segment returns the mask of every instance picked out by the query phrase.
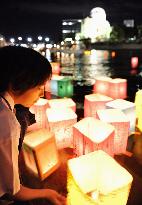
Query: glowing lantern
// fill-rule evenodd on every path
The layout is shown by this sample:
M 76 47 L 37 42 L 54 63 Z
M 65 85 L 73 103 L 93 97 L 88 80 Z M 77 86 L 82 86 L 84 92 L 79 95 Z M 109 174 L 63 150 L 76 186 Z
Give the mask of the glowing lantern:
M 114 154 L 114 148 L 113 150 L 114 142 L 114 127 L 111 125 L 107 123 L 101 121 L 92 117 L 87 117 L 77 122 L 73 127 L 73 145 L 75 154 L 78 156 L 101 149 L 108 153 L 109 155 L 113 156 Z
M 95 117 L 96 119 L 96 111 L 99 109 L 105 109 L 105 104 L 108 102 L 112 101 L 113 99 L 107 96 L 97 93 L 95 94 L 93 94 L 85 95 L 84 106 L 84 117 Z
M 50 63 L 52 67 L 52 74 L 54 74 L 59 75 L 60 73 L 60 63 L 58 62 L 50 62 Z
M 116 78 L 111 80 L 110 79 L 109 86 L 109 95 L 107 95 L 114 99 L 119 99 L 117 98 L 121 99 L 125 99 L 127 96 L 127 81 L 126 79 Z
M 77 121 L 77 116 L 75 112 L 70 108 L 56 109 L 58 108 L 48 108 L 46 111 L 47 116 L 49 125 L 51 131 L 55 133 L 55 136 L 58 149 L 64 148 L 67 147 L 72 147 L 73 145 L 73 126 Z
M 99 93 L 104 95 L 109 96 L 109 81 L 112 79 L 108 77 L 98 77 L 95 79 L 96 81 L 94 85 L 94 91 L 95 93 Z
M 112 58 L 116 57 L 116 52 L 114 51 L 111 52 L 111 56 Z
M 68 167 L 67 188 L 68 192 L 67 199 L 69 205 L 73 205 L 77 204 L 84 205 L 126 205 L 128 198 L 133 178 L 131 174 L 106 153 L 100 150 L 79 157 L 68 160 Z
M 51 99 L 51 94 L 50 81 L 48 80 L 45 85 L 44 88 L 44 97 L 47 99 Z
M 111 109 L 109 108 L 119 109 L 123 111 L 126 115 L 130 122 L 130 134 L 135 131 L 136 117 L 136 111 L 135 104 L 133 102 L 127 101 L 123 99 L 118 99 L 114 100 L 110 102 L 106 103 L 106 108 L 107 108 Z
M 130 122 L 127 117 L 121 110 L 115 109 L 107 109 L 103 110 L 98 110 L 97 113 L 98 119 L 100 119 L 102 121 L 112 124 L 115 128 L 114 145 L 114 153 L 116 154 L 125 153 L 126 151 L 127 144 L 129 131 L 130 123 Z
M 53 75 L 50 82 L 50 86 L 51 94 L 58 96 L 58 87 L 59 85 L 58 84 L 59 80 L 66 78 L 63 76 L 59 76 Z
M 36 123 L 35 123 L 28 127 L 29 132 L 31 130 L 36 130 L 42 128 L 48 128 L 48 123 L 46 115 L 46 110 L 49 106 L 48 104 L 48 100 L 46 99 L 40 98 L 34 105 L 30 107 L 30 112 L 36 115 L 35 116 Z
M 135 69 L 136 68 L 138 67 L 138 57 L 131 57 L 131 68 Z
M 55 137 L 53 133 L 49 132 L 45 129 L 40 129 L 38 130 L 27 133 L 24 139 L 23 146 L 23 150 L 24 160 L 26 165 L 35 175 L 39 176 L 41 180 L 45 179 L 48 176 L 59 167 L 59 158 L 56 145 Z
M 66 77 L 67 78 L 64 78 L 58 81 L 58 96 L 63 97 L 69 97 L 73 96 L 73 87 L 72 80 L 71 79 Z
M 76 103 L 70 98 L 62 98 L 60 99 L 52 99 L 48 101 L 49 106 L 50 108 L 54 108 L 58 109 L 62 108 L 62 109 L 67 107 L 70 108 L 75 112 L 76 112 Z
M 140 131 L 142 131 L 142 90 L 138 90 L 135 95 L 135 99 L 136 111 L 137 122 L 137 126 Z

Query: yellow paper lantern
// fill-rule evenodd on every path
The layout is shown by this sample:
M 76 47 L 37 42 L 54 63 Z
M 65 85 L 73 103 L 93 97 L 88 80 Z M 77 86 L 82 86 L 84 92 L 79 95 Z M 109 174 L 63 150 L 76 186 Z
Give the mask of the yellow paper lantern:
M 126 205 L 128 198 L 133 178 L 131 174 L 125 169 L 121 166 L 111 157 L 106 153 L 100 150 L 87 154 L 88 155 L 83 155 L 77 158 L 71 159 L 68 162 L 68 176 L 67 181 L 68 197 L 67 195 L 69 205 L 73 205 L 77 204 L 84 205 Z
M 142 130 L 142 90 L 138 90 L 135 95 L 135 101 L 136 111 L 137 123 L 137 127 L 141 132 Z
M 37 176 L 42 180 L 44 179 L 52 173 L 58 168 L 60 163 L 59 160 L 55 138 L 54 134 L 50 132 L 47 131 L 47 129 L 40 129 L 36 131 L 32 131 L 28 133 L 27 133 L 24 139 L 23 146 L 23 152 L 25 163 L 26 166 Z

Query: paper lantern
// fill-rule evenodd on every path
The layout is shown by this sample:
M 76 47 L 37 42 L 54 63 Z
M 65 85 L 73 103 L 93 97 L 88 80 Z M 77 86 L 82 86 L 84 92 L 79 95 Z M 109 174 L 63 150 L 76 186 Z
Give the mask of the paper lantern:
M 76 112 L 76 103 L 70 98 L 62 98 L 60 99 L 52 99 L 48 101 L 49 106 L 50 108 L 54 108 L 58 109 L 62 108 L 62 109 L 67 107 L 70 108 L 75 112 Z
M 138 57 L 131 57 L 131 68 L 134 69 L 138 67 Z
M 48 104 L 48 100 L 46 99 L 40 98 L 34 105 L 30 107 L 30 112 L 36 115 L 35 116 L 36 123 L 35 123 L 28 127 L 28 131 L 35 130 L 42 128 L 48 128 L 48 123 L 46 115 L 46 110 L 49 106 Z
M 32 172 L 42 180 L 44 179 L 52 173 L 58 168 L 60 163 L 56 145 L 55 137 L 53 133 L 49 132 L 45 129 L 40 129 L 36 131 L 32 131 L 28 133 L 27 133 L 24 139 L 23 146 L 23 152 L 25 164 Z
M 129 134 L 133 133 L 134 131 L 135 133 L 136 117 L 136 107 L 134 103 L 123 99 L 118 99 L 114 100 L 110 102 L 106 103 L 106 108 L 107 108 L 111 109 L 109 108 L 119 109 L 123 111 L 126 115 L 128 119 L 130 122 L 130 132 Z
M 73 205 L 77 204 L 82 205 L 126 205 L 128 198 L 133 178 L 131 174 L 106 153 L 100 150 L 79 157 L 68 160 L 68 165 L 67 188 L 68 192 L 67 199 L 69 205 Z
M 96 119 L 96 111 L 99 109 L 105 109 L 105 104 L 108 102 L 112 101 L 113 99 L 107 96 L 97 93 L 95 94 L 93 94 L 85 95 L 84 106 L 84 117 L 95 117 Z
M 140 131 L 142 131 L 142 90 L 138 90 L 135 95 L 135 100 L 136 112 L 137 122 L 137 126 Z
M 60 80 L 66 78 L 63 76 L 59 76 L 53 75 L 50 81 L 50 86 L 51 94 L 58 96 L 58 85 L 59 87 L 58 83 Z
M 125 99 L 127 96 L 127 81 L 126 79 L 116 78 L 111 80 L 110 79 L 109 86 L 109 95 L 107 95 L 114 99 L 119 99 L 117 98 L 121 99 Z
M 103 150 L 113 157 L 114 153 L 114 127 L 111 125 L 107 123 L 101 121 L 92 117 L 87 117 L 77 122 L 73 127 L 73 145 L 75 154 L 78 156 L 92 152 L 99 149 Z
M 61 71 L 60 67 L 60 63 L 58 62 L 50 62 L 50 63 L 52 67 L 52 74 L 59 75 L 60 73 L 60 69 Z
M 116 154 L 125 153 L 126 151 L 127 144 L 129 132 L 130 124 L 130 122 L 127 117 L 121 110 L 115 109 L 107 109 L 103 110 L 98 110 L 97 113 L 97 118 L 101 120 L 102 121 L 112 124 L 115 128 L 114 145 L 114 153 Z
M 95 80 L 94 88 L 93 89 L 95 93 L 99 93 L 104 95 L 109 96 L 109 81 L 112 79 L 108 77 L 102 77 L 104 76 L 95 78 L 96 82 Z
M 55 133 L 55 136 L 58 149 L 59 149 L 67 147 L 72 147 L 73 145 L 73 126 L 77 121 L 77 116 L 75 112 L 70 108 L 65 108 L 61 109 L 55 108 L 48 108 L 46 111 L 47 116 L 49 125 L 51 131 Z
M 73 87 L 72 80 L 69 78 L 66 77 L 58 81 L 58 96 L 63 97 L 72 97 L 73 95 Z
M 44 90 L 44 97 L 47 99 L 51 99 L 51 94 L 50 81 L 49 80 L 45 83 Z

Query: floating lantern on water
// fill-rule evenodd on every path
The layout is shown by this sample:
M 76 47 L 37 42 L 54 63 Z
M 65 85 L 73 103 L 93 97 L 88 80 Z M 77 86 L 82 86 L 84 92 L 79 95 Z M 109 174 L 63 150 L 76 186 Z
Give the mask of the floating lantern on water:
M 114 99 L 125 99 L 127 96 L 127 81 L 126 79 L 116 78 L 111 80 L 110 79 L 109 86 L 109 93 L 108 97 L 109 96 Z
M 127 117 L 130 122 L 130 131 L 129 135 L 130 134 L 133 132 L 135 132 L 136 118 L 136 108 L 135 103 L 122 99 L 118 99 L 114 100 L 110 102 L 106 103 L 106 108 L 111 109 L 109 108 L 119 109 L 123 111 Z
M 103 150 L 113 157 L 114 153 L 114 128 L 113 126 L 109 124 L 99 120 L 92 117 L 87 117 L 77 122 L 73 127 L 73 145 L 75 154 L 78 156 L 92 152 L 99 149 Z
M 50 62 L 50 63 L 52 67 L 52 74 L 57 75 L 61 74 L 60 73 L 60 69 L 61 71 L 60 67 L 60 63 L 58 62 Z
M 54 134 L 50 132 L 49 132 L 45 129 L 40 129 L 36 131 L 32 131 L 28 133 L 27 133 L 24 139 L 23 146 L 23 152 L 25 164 L 37 177 L 38 175 L 40 179 L 43 180 L 59 167 L 60 161 L 59 163 L 59 158 Z
M 138 67 L 138 57 L 131 57 L 131 68 L 134 69 Z
M 97 113 L 97 117 L 102 121 L 109 123 L 113 125 L 115 129 L 114 144 L 114 153 L 116 154 L 125 153 L 126 151 L 127 144 L 129 132 L 130 122 L 127 117 L 121 110 L 115 109 L 106 109 L 104 110 L 98 110 Z
M 108 102 L 112 101 L 113 99 L 107 96 L 97 93 L 95 94 L 93 94 L 85 95 L 84 106 L 84 117 L 95 117 L 96 119 L 96 111 L 99 109 L 105 109 L 105 104 Z
M 76 203 L 82 205 L 115 205 L 113 204 L 120 205 L 126 205 L 128 198 L 133 178 L 131 174 L 106 153 L 100 150 L 99 151 L 95 151 L 77 158 L 70 159 L 68 162 L 67 191 L 68 190 L 67 200 L 69 205 L 75 205 Z
M 60 109 L 53 107 L 55 108 L 48 108 L 46 111 L 47 116 L 49 125 L 51 131 L 55 133 L 55 136 L 58 149 L 64 148 L 67 147 L 72 147 L 73 145 L 73 126 L 77 121 L 77 116 L 75 112 L 70 108 L 66 108 Z
M 109 82 L 111 79 L 111 78 L 104 76 L 105 77 L 101 76 L 103 77 L 98 77 L 94 79 L 96 80 L 94 86 L 94 91 L 95 93 L 99 93 L 104 95 L 109 96 Z
M 72 80 L 69 78 L 66 77 L 58 81 L 58 96 L 63 97 L 72 97 L 73 95 L 73 87 Z
M 142 131 L 142 90 L 138 90 L 135 95 L 135 99 L 136 111 L 137 122 L 137 126 L 140 131 Z
M 48 128 L 48 123 L 46 115 L 46 110 L 49 106 L 48 104 L 48 100 L 46 99 L 40 98 L 35 104 L 30 107 L 30 112 L 36 115 L 35 116 L 36 123 L 35 123 L 28 127 L 29 132 L 31 130 L 36 130 L 42 128 Z
M 70 98 L 63 98 L 59 99 L 54 99 L 48 100 L 49 107 L 52 108 L 60 109 L 60 108 L 64 109 L 62 108 L 68 108 L 66 107 L 71 108 L 75 113 L 76 111 L 76 103 Z

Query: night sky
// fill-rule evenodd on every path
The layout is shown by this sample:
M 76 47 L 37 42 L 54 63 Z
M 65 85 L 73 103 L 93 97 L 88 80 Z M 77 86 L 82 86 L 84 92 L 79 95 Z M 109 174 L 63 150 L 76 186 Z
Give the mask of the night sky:
M 101 1 L 93 0 L 37 0 L 3 0 L 0 5 L 0 33 L 6 37 L 15 36 L 21 35 L 22 36 L 32 35 L 30 36 L 46 35 L 52 39 L 57 41 L 61 39 L 61 27 L 62 27 L 61 23 L 62 19 L 74 18 L 78 18 L 80 19 L 84 18 L 89 15 L 91 9 L 95 7 L 101 7 L 105 9 L 107 17 L 107 20 L 109 20 L 111 25 L 116 24 L 122 24 L 123 19 L 134 19 L 136 24 L 142 24 L 142 1 L 134 0 L 103 0 Z

